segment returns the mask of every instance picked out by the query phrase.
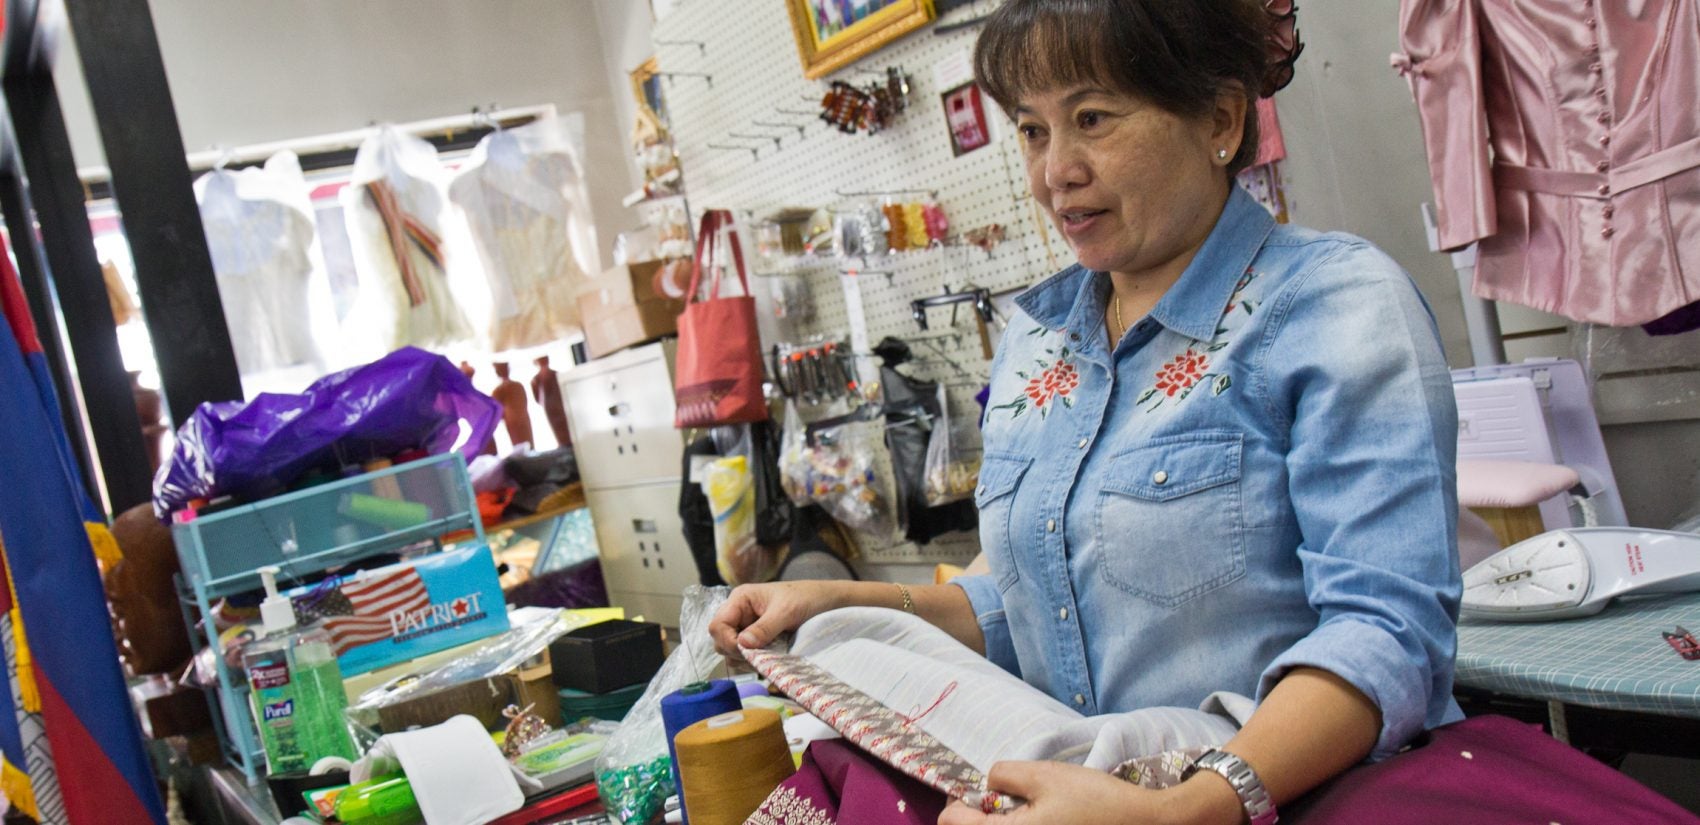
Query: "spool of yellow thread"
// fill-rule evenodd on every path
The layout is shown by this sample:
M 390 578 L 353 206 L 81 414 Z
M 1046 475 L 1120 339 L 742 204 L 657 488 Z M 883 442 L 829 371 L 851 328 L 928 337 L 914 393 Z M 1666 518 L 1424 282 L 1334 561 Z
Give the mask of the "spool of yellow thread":
M 727 713 L 697 722 L 677 734 L 675 741 L 685 811 L 692 825 L 740 825 L 755 812 L 778 785 L 795 771 L 779 714 L 765 709 L 748 709 Z

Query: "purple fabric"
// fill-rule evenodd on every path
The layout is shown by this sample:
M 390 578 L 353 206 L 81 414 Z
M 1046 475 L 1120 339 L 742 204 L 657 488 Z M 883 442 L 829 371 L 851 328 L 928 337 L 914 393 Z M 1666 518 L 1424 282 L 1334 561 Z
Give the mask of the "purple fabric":
M 609 601 L 599 560 L 595 558 L 536 576 L 506 592 L 506 602 L 517 607 L 534 607 L 576 609 L 608 606 Z
M 371 363 L 321 378 L 298 395 L 265 393 L 248 402 L 204 402 L 180 429 L 171 457 L 155 477 L 154 511 L 163 520 L 195 498 L 210 500 L 227 494 L 248 501 L 278 494 L 309 469 L 386 458 L 414 448 L 440 454 L 457 447 L 470 461 L 492 434 L 503 410 L 498 403 L 473 388 L 468 378 L 445 358 L 408 346 Z
M 1656 336 L 1676 335 L 1700 328 L 1700 301 L 1689 304 L 1642 326 L 1643 330 L 1649 335 Z
M 798 772 L 779 786 L 758 811 L 746 821 L 746 825 L 816 825 L 820 823 L 847 825 L 935 825 L 947 801 L 944 795 L 903 774 L 842 739 L 811 742 Z
M 1612 823 L 1618 825 L 1700 825 L 1700 819 L 1623 775 L 1542 733 L 1538 727 L 1504 717 L 1482 716 L 1439 728 L 1427 734 L 1427 744 L 1373 765 L 1359 766 L 1282 813 L 1282 821 L 1303 825 L 1433 825 L 1498 825 L 1502 823 Z

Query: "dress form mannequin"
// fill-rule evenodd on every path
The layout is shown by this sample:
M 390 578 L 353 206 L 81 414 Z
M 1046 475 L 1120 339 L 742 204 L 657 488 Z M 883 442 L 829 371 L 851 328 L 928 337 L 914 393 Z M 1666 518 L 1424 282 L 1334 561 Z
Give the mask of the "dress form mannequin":
M 493 362 L 493 368 L 500 381 L 490 396 L 502 405 L 504 423 L 512 445 L 516 447 L 521 444 L 534 444 L 532 426 L 527 408 L 528 400 L 525 388 L 509 377 L 509 365 L 505 362 Z
M 544 409 L 548 423 L 560 447 L 570 446 L 572 442 L 557 373 L 551 368 L 548 356 L 540 356 L 533 361 L 539 369 L 530 382 L 533 397 Z

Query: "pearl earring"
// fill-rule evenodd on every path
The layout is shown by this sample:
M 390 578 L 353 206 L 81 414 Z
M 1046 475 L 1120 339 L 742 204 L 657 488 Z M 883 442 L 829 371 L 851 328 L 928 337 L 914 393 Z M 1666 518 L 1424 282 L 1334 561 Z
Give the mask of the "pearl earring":
M 1217 151 L 1217 155 L 1218 159 L 1228 159 L 1228 150 L 1224 148 L 1219 148 Z

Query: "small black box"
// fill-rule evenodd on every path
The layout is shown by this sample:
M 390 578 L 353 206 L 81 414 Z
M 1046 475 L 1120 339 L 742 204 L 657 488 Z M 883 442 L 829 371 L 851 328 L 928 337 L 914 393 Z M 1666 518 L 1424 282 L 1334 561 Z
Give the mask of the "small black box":
M 650 680 L 658 672 L 664 660 L 661 625 L 625 620 L 611 620 L 573 630 L 557 639 L 550 646 L 554 684 L 558 687 L 582 691 L 593 694 L 603 694 Z

